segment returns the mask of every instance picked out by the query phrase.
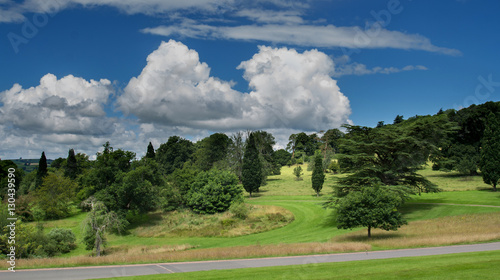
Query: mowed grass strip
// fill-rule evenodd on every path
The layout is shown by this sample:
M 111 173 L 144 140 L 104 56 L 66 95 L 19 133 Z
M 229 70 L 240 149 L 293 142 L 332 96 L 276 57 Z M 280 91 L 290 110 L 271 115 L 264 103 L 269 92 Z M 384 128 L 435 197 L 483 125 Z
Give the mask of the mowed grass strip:
M 16 262 L 18 269 L 57 267 L 90 266 L 99 265 L 128 264 L 191 261 L 231 259 L 245 258 L 266 257 L 286 256 L 331 253 L 364 251 L 371 250 L 370 245 L 364 243 L 348 242 L 342 243 L 302 243 L 288 244 L 266 245 L 256 245 L 225 248 L 212 248 L 188 250 L 193 247 L 189 245 L 169 246 L 148 246 L 138 247 L 99 257 L 82 256 L 67 258 L 50 258 L 28 259 L 21 259 Z M 1 266 L 6 269 L 9 264 L 2 264 Z
M 257 279 L 261 280 L 272 279 L 302 279 L 306 280 L 319 279 L 371 279 L 375 280 L 406 279 L 494 279 L 498 279 L 498 268 L 500 264 L 500 251 L 467 253 L 419 257 L 412 257 L 378 260 L 357 261 L 349 262 L 314 264 L 259 268 L 251 268 L 228 270 L 217 270 L 185 273 L 163 274 L 130 277 L 106 278 L 112 280 L 170 280 L 193 279 L 201 280 L 218 279 Z

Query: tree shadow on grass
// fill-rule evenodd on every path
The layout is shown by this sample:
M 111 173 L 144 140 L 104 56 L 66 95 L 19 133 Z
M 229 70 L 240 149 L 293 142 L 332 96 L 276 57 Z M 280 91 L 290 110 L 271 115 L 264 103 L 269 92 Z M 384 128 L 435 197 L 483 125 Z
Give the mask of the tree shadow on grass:
M 429 199 L 424 203 L 414 202 L 413 204 L 411 201 L 404 204 L 399 210 L 405 217 L 409 215 L 415 214 L 417 212 L 426 212 L 430 211 L 434 208 L 438 207 L 437 203 L 443 203 L 442 199 L 436 198 L 438 199 Z
M 275 178 L 267 178 L 267 180 L 268 182 L 273 181 L 279 181 L 283 179 Z
M 500 192 L 497 191 L 496 193 L 493 188 L 493 187 L 480 187 L 476 188 L 476 190 L 484 192 L 490 192 L 494 194 L 497 193 L 499 196 L 500 198 Z
M 363 235 L 350 235 L 350 234 L 338 237 L 338 241 L 349 242 L 368 242 L 396 238 L 400 238 L 404 236 L 403 234 L 396 232 L 398 231 L 378 232 L 373 232 L 372 228 L 372 233 L 370 239 L 367 235 L 367 229 L 365 228 L 366 229 L 361 229 L 357 232 L 362 232 L 365 234 Z
M 153 226 L 158 225 L 162 222 L 163 218 L 163 212 L 158 211 L 158 212 L 149 213 L 140 215 L 133 218 L 132 221 L 126 229 L 125 231 L 121 232 L 121 235 L 127 235 L 131 234 L 130 231 L 142 226 Z

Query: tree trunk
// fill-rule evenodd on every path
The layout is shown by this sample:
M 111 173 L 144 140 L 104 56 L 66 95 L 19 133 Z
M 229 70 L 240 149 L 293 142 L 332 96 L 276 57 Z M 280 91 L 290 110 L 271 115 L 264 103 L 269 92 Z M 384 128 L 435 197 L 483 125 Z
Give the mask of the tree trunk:
M 99 231 L 97 231 L 96 234 L 96 245 L 95 243 L 96 251 L 96 256 L 99 257 L 100 255 L 101 238 L 99 234 Z
M 368 226 L 368 238 L 371 238 L 371 226 Z
M 319 192 L 316 192 L 317 196 L 318 198 L 319 196 Z

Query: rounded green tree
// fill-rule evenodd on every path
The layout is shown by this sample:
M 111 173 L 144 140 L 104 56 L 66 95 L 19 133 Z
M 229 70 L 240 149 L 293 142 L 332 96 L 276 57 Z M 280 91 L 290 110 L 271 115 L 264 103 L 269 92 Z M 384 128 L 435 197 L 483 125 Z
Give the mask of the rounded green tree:
M 341 199 L 335 207 L 337 212 L 337 227 L 340 229 L 351 229 L 360 226 L 368 227 L 368 237 L 371 238 L 371 228 L 378 228 L 386 230 L 394 230 L 407 223 L 403 218 L 401 214 L 397 209 L 403 202 L 399 196 L 381 187 L 364 187 L 359 191 L 355 191 L 351 192 Z

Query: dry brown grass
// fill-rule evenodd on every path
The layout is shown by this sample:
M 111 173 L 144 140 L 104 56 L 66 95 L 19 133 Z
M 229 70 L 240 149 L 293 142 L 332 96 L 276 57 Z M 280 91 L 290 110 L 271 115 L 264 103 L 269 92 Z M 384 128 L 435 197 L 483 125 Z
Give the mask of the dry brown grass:
M 332 243 L 309 243 L 266 245 L 257 245 L 223 248 L 194 249 L 189 245 L 154 247 L 139 247 L 127 250 L 118 251 L 105 256 L 98 257 L 82 256 L 66 258 L 21 259 L 17 261 L 17 267 L 24 268 L 85 266 L 102 265 L 144 263 L 204 260 L 208 260 L 261 257 L 298 255 L 343 252 L 365 251 L 371 249 L 370 245 L 358 242 Z M 6 268 L 8 264 L 3 263 L 1 267 Z
M 294 220 L 293 213 L 283 207 L 260 205 L 247 205 L 251 210 L 247 218 L 244 220 L 239 219 L 229 212 L 220 213 L 212 215 L 202 215 L 196 214 L 187 209 L 165 213 L 154 213 L 156 221 L 139 226 L 132 230 L 133 234 L 140 237 L 233 237 L 263 232 L 282 227 Z
M 488 213 L 486 214 L 473 214 L 439 218 L 437 219 L 411 222 L 407 225 L 402 227 L 397 231 L 393 231 L 389 232 L 377 229 L 372 231 L 372 236 L 371 240 L 366 237 L 367 231 L 363 230 L 336 237 L 331 240 L 334 242 L 365 242 L 373 246 L 384 248 L 400 248 L 447 245 L 466 243 L 482 242 L 500 239 L 500 213 Z

